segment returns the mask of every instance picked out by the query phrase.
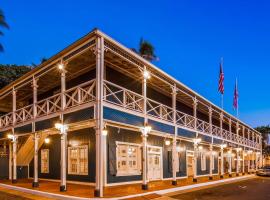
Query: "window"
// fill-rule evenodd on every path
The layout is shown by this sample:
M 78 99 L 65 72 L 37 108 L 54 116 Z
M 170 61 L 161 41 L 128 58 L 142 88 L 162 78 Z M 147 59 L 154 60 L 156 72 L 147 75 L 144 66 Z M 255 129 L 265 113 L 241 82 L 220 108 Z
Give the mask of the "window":
M 72 147 L 68 147 L 68 174 L 79 175 L 88 175 L 88 146 L 86 145 L 84 146 Z
M 116 154 L 117 170 L 117 174 L 118 176 L 131 175 L 140 175 L 141 173 L 141 150 L 140 146 L 136 144 L 132 144 L 122 143 L 117 142 Z
M 49 173 L 49 149 L 42 149 L 41 152 L 41 173 Z
M 201 170 L 204 171 L 206 170 L 206 155 L 203 151 L 201 154 Z

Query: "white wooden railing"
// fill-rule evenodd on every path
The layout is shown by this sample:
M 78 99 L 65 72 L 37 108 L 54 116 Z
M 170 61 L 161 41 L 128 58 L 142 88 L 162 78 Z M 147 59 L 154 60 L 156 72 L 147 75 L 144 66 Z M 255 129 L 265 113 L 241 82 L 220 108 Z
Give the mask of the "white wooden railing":
M 69 89 L 65 91 L 64 95 L 66 100 L 66 104 L 65 105 L 64 110 L 70 109 L 70 108 L 84 104 L 95 100 L 95 79 L 90 81 L 86 82 L 75 87 Z M 29 121 L 34 119 L 34 111 L 33 113 L 34 108 L 33 104 L 26 106 L 17 110 L 13 114 L 13 112 L 0 116 L 0 128 L 4 128 L 9 127 L 15 124 L 15 125 Z M 61 111 L 61 92 L 48 98 L 41 100 L 36 103 L 36 118 L 47 116 Z M 16 117 L 13 122 L 13 116 Z
M 177 110 L 176 113 L 176 124 L 180 126 L 212 136 L 212 135 L 219 138 L 241 144 L 253 147 L 259 147 L 259 144 L 253 144 L 254 142 L 230 132 L 217 126 L 212 125 L 212 134 L 210 131 L 210 125 L 209 123 L 199 119 L 196 120 L 193 116 L 190 115 Z M 142 113 L 144 109 L 143 107 L 144 103 L 143 96 L 125 88 L 117 85 L 108 81 L 104 81 L 104 101 L 114 105 L 120 106 L 120 107 Z M 158 119 L 173 123 L 174 110 L 170 107 L 148 98 L 147 97 L 146 103 L 146 107 L 147 115 Z

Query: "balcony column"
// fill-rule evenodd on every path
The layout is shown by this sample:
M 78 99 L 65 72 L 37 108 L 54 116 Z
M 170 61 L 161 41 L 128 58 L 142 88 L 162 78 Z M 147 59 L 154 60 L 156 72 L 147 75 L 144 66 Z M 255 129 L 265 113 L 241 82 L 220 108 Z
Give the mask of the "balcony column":
M 12 180 L 12 163 L 13 159 L 12 155 L 13 153 L 12 146 L 12 142 L 10 142 L 9 145 L 9 180 Z
M 197 165 L 198 149 L 198 133 L 196 130 L 196 139 L 194 141 L 194 150 L 193 165 L 194 163 L 193 172 L 193 182 L 197 182 Z M 198 101 L 195 96 L 195 98 L 193 98 L 193 109 L 194 125 L 194 129 L 197 130 L 197 109 Z
M 229 177 L 232 177 L 232 148 L 230 149 L 229 158 L 229 170 L 228 168 L 229 173 Z
M 33 89 L 33 114 L 34 122 L 32 122 L 32 131 L 34 134 L 34 177 L 32 185 L 32 187 L 37 187 L 39 186 L 38 175 L 38 155 L 39 137 L 37 133 L 35 131 L 35 121 L 37 113 L 37 87 L 38 89 L 37 81 L 34 76 L 33 79 L 32 85 Z
M 222 144 L 221 149 L 221 168 L 220 173 L 221 171 L 220 175 L 220 178 L 223 178 L 224 176 L 224 148 Z M 220 125 L 221 137 L 223 134 L 223 120 L 224 116 L 222 111 L 220 114 Z
M 246 155 L 245 150 L 245 146 L 242 153 L 242 174 L 245 175 L 245 153 Z M 243 137 L 245 140 L 245 127 L 243 126 L 242 125 Z
M 209 110 L 209 133 L 210 133 L 212 137 L 212 141 L 210 145 L 210 163 L 209 176 L 209 180 L 213 180 L 213 167 L 212 167 L 214 163 L 212 162 L 214 162 L 213 157 L 213 143 L 212 128 L 212 107 L 210 106 L 208 110 Z
M 147 141 L 148 133 L 151 131 L 147 129 L 148 125 L 147 110 L 147 79 L 151 78 L 150 77 L 150 75 L 145 66 L 144 65 L 143 78 L 142 87 L 143 103 L 143 107 L 144 123 L 144 127 L 142 131 L 142 189 L 144 190 L 148 190 L 148 167 L 148 152 Z
M 236 130 L 237 140 L 238 146 L 236 154 L 236 176 L 239 176 L 239 168 L 240 170 L 239 161 L 239 141 L 240 143 L 239 138 L 239 123 L 237 120 L 236 125 Z
M 12 183 L 17 183 L 17 135 L 16 137 L 13 133 L 12 144 L 12 150 L 13 166 L 13 172 Z
M 59 68 L 61 72 L 61 115 L 60 113 L 61 128 L 57 128 L 60 130 L 61 140 L 61 149 L 60 156 L 61 154 L 60 171 L 60 191 L 63 192 L 67 190 L 66 176 L 67 162 L 67 132 L 66 127 L 65 129 L 63 125 L 64 123 L 64 119 L 63 114 L 66 104 L 66 98 L 65 94 L 66 88 L 66 72 L 65 67 L 62 61 L 62 59 L 60 65 L 59 63 Z
M 17 183 L 17 136 L 16 138 L 14 128 L 12 128 L 13 139 L 12 140 L 12 152 L 13 170 L 12 183 Z M 16 114 L 15 114 L 17 102 L 16 101 L 16 91 L 13 87 L 12 94 L 12 109 L 13 113 L 12 116 L 12 120 L 13 126 L 14 127 L 16 123 Z
M 174 135 L 173 141 L 172 156 L 172 162 L 173 178 L 172 185 L 177 185 L 177 162 L 179 162 L 179 160 L 177 154 L 176 145 L 177 147 L 177 135 L 176 118 L 176 100 L 177 90 L 175 85 L 172 89 L 172 104 L 173 114 L 174 130 L 175 130 Z
M 106 159 L 105 153 L 106 137 L 103 133 L 104 126 L 103 113 L 103 91 L 104 85 L 103 87 L 104 81 L 104 38 L 102 37 L 98 37 L 96 41 L 96 96 L 96 111 L 95 115 L 96 121 L 96 134 L 95 132 L 96 138 L 96 177 L 95 182 L 96 180 L 94 195 L 96 197 L 103 197 L 104 193 L 105 177 L 105 157 Z
M 248 165 L 248 169 L 247 173 L 250 174 L 250 147 L 247 154 Z M 250 129 L 248 129 L 248 146 L 250 146 Z
M 221 144 L 221 150 L 220 148 L 221 154 L 221 165 L 220 174 L 220 178 L 223 178 L 224 176 L 224 148 Z

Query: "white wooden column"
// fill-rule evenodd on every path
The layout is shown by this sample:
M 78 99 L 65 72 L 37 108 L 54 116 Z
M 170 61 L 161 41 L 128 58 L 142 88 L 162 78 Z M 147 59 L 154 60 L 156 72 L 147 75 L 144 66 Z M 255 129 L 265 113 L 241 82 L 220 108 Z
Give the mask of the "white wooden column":
M 13 174 L 12 183 L 17 183 L 17 137 L 13 134 L 12 144 L 12 148 L 13 152 L 12 150 L 13 165 Z
M 213 166 L 212 168 L 214 160 L 213 159 L 213 143 L 212 128 L 212 107 L 210 106 L 208 110 L 209 110 L 209 131 L 211 135 L 211 139 L 210 150 L 209 148 L 210 152 L 210 163 L 209 180 L 213 180 Z
M 232 177 L 232 148 L 230 149 L 229 160 L 229 170 L 228 168 L 229 173 L 229 177 Z
M 244 176 L 245 172 L 245 151 L 246 153 L 245 148 L 244 146 L 242 153 L 242 173 Z M 245 140 L 245 128 L 246 127 L 242 126 L 243 137 Z
M 177 147 L 177 134 L 176 117 L 176 98 L 177 92 L 176 87 L 175 85 L 172 89 L 172 104 L 173 114 L 174 130 L 175 130 L 173 140 L 172 156 L 173 168 L 172 166 L 173 174 L 173 178 L 172 185 L 177 185 L 177 181 L 176 177 L 177 173 L 177 166 L 180 166 L 176 163 L 180 161 L 179 160 L 177 154 L 176 145 Z
M 240 169 L 239 164 L 239 123 L 237 120 L 236 125 L 236 132 L 237 138 L 238 148 L 236 154 L 236 176 L 240 175 L 239 174 L 239 167 Z
M 105 137 L 102 133 L 104 128 L 103 111 L 103 94 L 104 72 L 104 38 L 102 37 L 98 37 L 96 41 L 96 111 L 95 115 L 96 121 L 96 181 L 94 195 L 96 197 L 103 197 L 105 181 L 105 158 L 104 154 L 106 153 L 105 150 L 106 140 L 105 142 L 106 135 Z
M 32 187 L 37 187 L 39 186 L 38 175 L 38 154 L 39 138 L 38 134 L 35 131 L 35 121 L 37 114 L 37 87 L 38 89 L 37 81 L 34 76 L 33 79 L 32 85 L 33 89 L 33 114 L 34 122 L 32 122 L 32 131 L 34 134 L 34 177 L 32 185 Z
M 194 154 L 193 161 L 194 165 L 193 170 L 193 182 L 197 182 L 197 166 L 198 150 L 198 143 L 197 141 L 198 135 L 197 131 L 196 132 L 196 140 L 194 142 Z M 196 96 L 193 100 L 193 112 L 194 122 L 194 126 L 195 130 L 197 130 L 197 111 L 198 99 L 197 101 Z
M 221 146 L 221 167 L 220 174 L 220 178 L 223 178 L 224 174 L 224 148 L 222 144 Z M 222 112 L 220 114 L 220 127 L 221 135 L 223 135 L 223 118 L 224 116 Z
M 13 139 L 12 140 L 12 149 L 13 167 L 13 174 L 12 183 L 17 183 L 17 136 L 16 138 L 14 128 L 12 128 Z M 16 104 L 16 91 L 13 87 L 12 94 L 12 109 L 13 113 L 12 117 L 13 127 L 14 127 L 16 123 L 16 114 L 15 114 L 17 102 Z
M 146 67 L 144 67 L 143 78 L 142 89 L 143 101 L 143 105 L 144 123 L 144 128 L 142 132 L 142 189 L 144 190 L 148 190 L 148 151 L 147 142 L 148 132 L 146 127 L 148 127 L 147 108 L 147 80 L 150 76 L 148 71 L 147 71 Z
M 67 131 L 65 127 L 64 129 L 64 121 L 63 114 L 66 104 L 66 98 L 65 94 L 66 88 L 66 73 L 65 68 L 61 60 L 61 65 L 63 66 L 61 70 L 61 112 L 62 110 L 60 117 L 61 124 L 62 126 L 60 127 L 61 141 L 61 152 L 60 173 L 61 176 L 60 177 L 61 181 L 60 186 L 60 191 L 63 192 L 67 190 L 66 174 L 67 168 Z
M 13 166 L 12 159 L 13 161 L 12 154 L 13 154 L 12 147 L 12 142 L 10 142 L 9 145 L 9 180 L 12 180 L 12 164 Z

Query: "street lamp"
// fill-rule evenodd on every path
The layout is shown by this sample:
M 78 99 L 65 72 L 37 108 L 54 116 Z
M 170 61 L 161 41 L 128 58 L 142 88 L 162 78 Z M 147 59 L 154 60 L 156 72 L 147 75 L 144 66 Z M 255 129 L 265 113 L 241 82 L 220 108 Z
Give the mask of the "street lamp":
M 67 133 L 66 132 L 68 129 L 68 125 L 67 125 L 60 123 L 56 123 L 55 126 L 55 128 L 61 132 L 61 134 L 63 133 Z
M 143 126 L 145 127 L 141 127 L 141 129 L 140 129 L 144 137 L 145 136 L 146 136 L 151 132 L 152 128 L 151 126 Z

